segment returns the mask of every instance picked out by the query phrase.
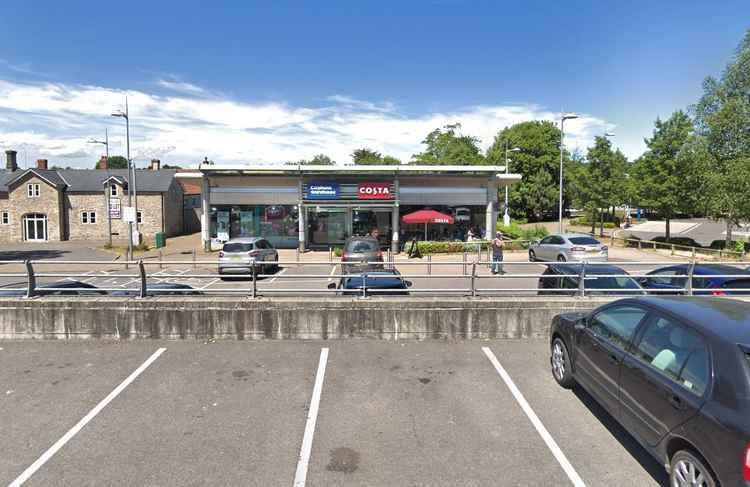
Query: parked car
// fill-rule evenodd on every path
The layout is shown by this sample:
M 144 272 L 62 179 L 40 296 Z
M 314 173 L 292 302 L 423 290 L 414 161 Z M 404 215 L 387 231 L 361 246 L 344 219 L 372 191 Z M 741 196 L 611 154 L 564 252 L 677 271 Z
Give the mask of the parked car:
M 529 248 L 529 261 L 557 261 L 561 262 L 570 261 L 586 261 L 599 262 L 608 260 L 608 247 L 589 235 L 585 234 L 557 234 L 547 236 L 537 243 L 532 244 Z
M 381 267 L 383 265 L 373 264 L 367 264 L 374 262 L 383 262 L 383 255 L 378 242 L 374 237 L 364 236 L 366 237 L 352 237 L 346 240 L 341 259 L 342 273 L 354 272 Z
M 106 291 L 102 290 L 91 284 L 85 282 L 73 280 L 64 280 L 37 286 L 35 290 L 35 295 L 40 296 L 72 296 L 76 295 L 81 296 L 89 296 L 104 295 L 108 294 Z M 26 289 L 0 289 L 0 297 L 19 297 L 26 296 L 27 292 Z
M 647 297 L 619 300 L 605 305 L 587 314 L 569 313 L 556 316 L 551 325 L 551 367 L 554 379 L 565 388 L 578 384 L 589 393 L 670 473 L 670 486 L 750 486 L 750 382 L 750 303 L 722 298 L 700 297 Z
M 205 294 L 189 285 L 180 283 L 171 283 L 161 282 L 159 283 L 147 284 L 146 291 L 148 296 L 173 295 L 179 296 L 194 295 L 201 295 Z M 137 290 L 118 290 L 110 292 L 112 296 L 138 296 L 141 292 Z
M 397 270 L 382 270 L 348 275 L 340 279 L 338 283 L 329 283 L 328 289 L 336 289 L 340 291 L 336 294 L 345 295 L 357 295 L 361 296 L 363 293 L 363 287 L 366 283 L 366 293 L 371 293 L 376 296 L 385 295 L 409 295 L 408 288 L 412 287 L 412 282 L 403 279 Z
M 693 271 L 693 277 L 692 282 L 693 294 L 704 295 L 750 295 L 750 271 L 729 265 L 715 264 L 695 264 Z M 686 294 L 687 277 L 689 272 L 689 264 L 678 264 L 657 269 L 647 273 L 647 277 L 642 277 L 638 280 L 645 289 L 653 290 L 653 294 Z M 722 275 L 732 275 L 744 277 L 718 277 Z
M 226 274 L 251 274 L 253 266 L 256 265 L 256 272 L 262 274 L 271 272 L 277 268 L 277 264 L 264 264 L 264 262 L 274 262 L 278 261 L 278 253 L 266 239 L 258 237 L 251 237 L 247 238 L 237 238 L 227 241 L 219 253 L 218 273 L 221 275 Z
M 646 294 L 641 285 L 623 269 L 617 266 L 607 264 L 605 265 L 596 264 L 596 265 L 587 266 L 584 281 L 584 292 L 588 295 L 642 295 Z M 579 276 L 583 264 L 549 264 L 538 281 L 538 295 L 555 295 L 559 296 L 574 295 L 578 293 L 580 277 L 570 277 L 572 275 Z M 559 275 L 568 276 L 568 277 L 551 277 Z M 612 277 L 617 274 L 620 277 Z

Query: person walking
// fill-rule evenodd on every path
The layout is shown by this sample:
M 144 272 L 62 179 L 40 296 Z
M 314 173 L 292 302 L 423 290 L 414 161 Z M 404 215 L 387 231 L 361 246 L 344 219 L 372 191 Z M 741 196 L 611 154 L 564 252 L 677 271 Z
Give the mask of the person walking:
M 504 242 L 502 237 L 502 233 L 498 230 L 495 237 L 491 242 L 492 252 L 492 274 L 504 274 L 502 266 Z

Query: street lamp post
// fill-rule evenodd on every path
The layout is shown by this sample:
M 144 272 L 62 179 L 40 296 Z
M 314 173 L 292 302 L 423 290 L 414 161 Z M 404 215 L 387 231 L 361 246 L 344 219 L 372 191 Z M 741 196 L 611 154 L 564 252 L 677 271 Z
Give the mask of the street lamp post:
M 111 215 L 110 202 L 111 194 L 107 194 L 108 185 L 105 185 L 104 191 L 104 195 L 106 203 L 107 216 L 108 224 L 108 244 L 111 248 L 112 244 L 112 236 Z M 108 164 L 109 154 L 108 131 L 105 127 L 105 140 L 103 141 L 92 139 L 89 140 L 88 143 L 101 144 L 105 146 L 105 157 Z
M 559 233 L 563 234 L 563 167 L 564 145 L 564 121 L 566 120 L 578 118 L 578 115 L 571 113 L 564 113 L 561 115 L 560 126 L 561 133 L 560 150 L 560 157 L 559 180 Z
M 137 197 L 136 188 L 135 171 L 131 162 L 129 147 L 129 121 L 128 102 L 126 96 L 125 101 L 125 112 L 119 110 L 112 113 L 112 116 L 124 118 L 126 123 L 126 153 L 128 168 L 128 206 L 132 207 L 133 201 L 133 197 L 135 197 L 135 206 L 136 232 L 137 230 Z M 128 231 L 128 260 L 132 260 L 133 256 L 133 251 L 132 247 L 133 241 L 133 222 L 129 222 Z
M 506 179 L 505 184 L 505 205 L 503 219 L 503 223 L 505 227 L 510 226 L 509 207 L 509 190 Z M 509 152 L 518 152 L 522 150 L 517 147 L 509 150 L 508 141 L 506 138 L 505 145 L 505 171 L 506 175 L 509 174 Z

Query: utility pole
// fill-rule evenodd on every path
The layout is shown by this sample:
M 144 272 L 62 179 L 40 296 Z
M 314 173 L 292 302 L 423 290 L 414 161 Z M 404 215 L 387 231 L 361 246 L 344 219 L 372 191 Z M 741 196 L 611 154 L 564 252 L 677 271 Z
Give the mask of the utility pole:
M 571 113 L 562 113 L 560 123 L 561 136 L 560 145 L 560 157 L 559 180 L 559 233 L 563 234 L 563 166 L 564 144 L 564 120 L 579 118 L 577 114 Z
M 107 214 L 108 228 L 108 246 L 111 247 L 112 245 L 112 232 L 111 213 L 110 202 L 111 196 L 111 192 L 108 192 L 108 183 L 104 189 L 104 195 L 106 203 Z M 108 167 L 109 151 L 108 134 L 108 130 L 105 126 L 105 140 L 101 141 L 94 139 L 89 140 L 88 143 L 101 144 L 105 146 L 105 156 L 107 163 L 107 169 Z

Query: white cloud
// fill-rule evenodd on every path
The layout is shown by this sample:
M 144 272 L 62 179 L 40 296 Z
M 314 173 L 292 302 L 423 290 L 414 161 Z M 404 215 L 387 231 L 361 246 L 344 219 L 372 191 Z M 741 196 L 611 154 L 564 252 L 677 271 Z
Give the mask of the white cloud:
M 112 154 L 124 154 L 124 130 L 122 119 L 110 118 L 110 112 L 123 107 L 124 95 L 128 95 L 131 124 L 131 153 L 159 156 L 166 162 L 192 167 L 206 156 L 217 162 L 274 163 L 311 157 L 317 153 L 326 153 L 341 164 L 350 162 L 350 153 L 356 148 L 365 146 L 407 161 L 413 154 L 422 150 L 421 141 L 432 129 L 460 121 L 464 133 L 478 136 L 484 150 L 491 144 L 496 133 L 504 127 L 523 121 L 538 119 L 556 120 L 558 114 L 536 105 L 477 106 L 441 113 L 407 116 L 390 102 L 368 102 L 344 95 L 330 95 L 325 106 L 297 107 L 275 102 L 249 103 L 218 96 L 196 97 L 191 95 L 208 93 L 205 89 L 174 79 L 161 79 L 158 84 L 187 94 L 165 96 L 139 91 L 122 92 L 106 87 L 52 83 L 22 83 L 0 80 L 0 142 L 6 150 L 26 143 L 29 158 L 48 157 L 53 164 L 89 166 L 97 159 L 103 147 L 85 143 L 91 137 L 102 138 L 105 126 L 109 128 Z M 588 146 L 596 135 L 614 128 L 602 119 L 582 114 L 581 118 L 566 122 L 566 146 L 571 150 Z M 79 155 L 84 150 L 90 157 L 69 157 Z
M 156 84 L 161 87 L 178 92 L 190 94 L 204 94 L 205 90 L 199 86 L 186 82 L 180 80 L 176 78 L 172 78 L 170 79 L 160 79 L 156 81 Z

